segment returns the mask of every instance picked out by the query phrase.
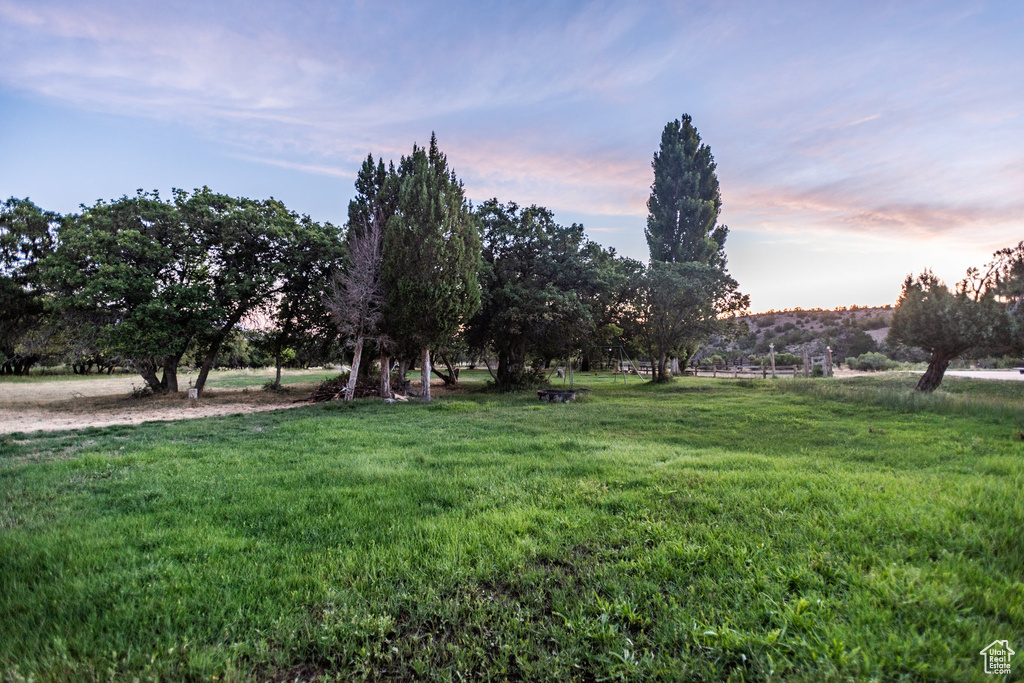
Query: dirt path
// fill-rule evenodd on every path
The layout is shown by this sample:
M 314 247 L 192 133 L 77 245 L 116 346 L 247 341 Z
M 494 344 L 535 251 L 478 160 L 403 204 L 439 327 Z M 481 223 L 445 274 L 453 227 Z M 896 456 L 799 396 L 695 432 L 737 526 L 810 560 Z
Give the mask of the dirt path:
M 119 424 L 138 424 L 149 421 L 165 421 L 283 409 L 307 404 L 294 402 L 309 395 L 313 385 L 292 385 L 283 393 L 266 392 L 251 388 L 208 390 L 200 400 L 188 400 L 183 392 L 174 396 L 145 396 L 137 399 L 131 396 L 132 389 L 142 384 L 140 378 L 128 376 L 79 380 L 60 380 L 17 383 L 0 382 L 0 434 L 19 432 L 48 431 L 97 427 Z
M 132 390 L 143 383 L 137 376 L 94 377 L 89 379 L 41 378 L 31 381 L 0 381 L 0 434 L 41 431 L 54 431 L 158 421 L 168 421 L 293 408 L 310 404 L 305 401 L 321 378 L 322 372 L 292 371 L 287 380 L 294 381 L 299 376 L 301 383 L 286 384 L 285 391 L 278 393 L 262 391 L 258 388 L 271 374 L 252 373 L 239 380 L 240 373 L 225 373 L 219 380 L 253 382 L 249 387 L 207 389 L 200 400 L 189 400 L 184 391 L 172 396 L 132 396 Z M 442 388 L 440 380 L 432 380 L 432 392 L 439 396 L 450 393 Z

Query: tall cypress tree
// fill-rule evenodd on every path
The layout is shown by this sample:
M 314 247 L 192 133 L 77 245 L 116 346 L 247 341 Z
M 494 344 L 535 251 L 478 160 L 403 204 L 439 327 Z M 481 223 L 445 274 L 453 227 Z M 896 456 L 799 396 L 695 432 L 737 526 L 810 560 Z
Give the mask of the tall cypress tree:
M 702 143 L 689 115 L 684 114 L 681 119 L 669 122 L 663 130 L 660 147 L 653 160 L 654 180 L 648 202 L 649 214 L 645 232 L 652 260 L 668 262 L 696 262 L 712 265 L 724 265 L 724 244 L 728 231 L 727 226 L 716 226 L 721 209 L 721 200 L 715 164 L 710 148 Z
M 432 134 L 428 150 L 414 145 L 412 154 L 401 159 L 398 170 L 399 184 L 396 213 L 388 222 L 385 230 L 382 273 L 385 284 L 385 317 L 391 329 L 419 345 L 422 356 L 423 399 L 430 401 L 430 350 L 449 341 L 480 305 L 480 293 L 477 278 L 480 262 L 480 241 L 472 215 L 465 200 L 462 184 L 448 167 L 446 156 L 438 150 L 436 136 Z

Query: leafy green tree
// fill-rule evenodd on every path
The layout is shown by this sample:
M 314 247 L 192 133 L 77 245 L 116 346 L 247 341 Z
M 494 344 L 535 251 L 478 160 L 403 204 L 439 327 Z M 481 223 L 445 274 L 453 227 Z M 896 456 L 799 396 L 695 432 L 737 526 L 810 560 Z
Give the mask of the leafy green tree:
M 177 365 L 197 332 L 211 319 L 208 291 L 209 268 L 203 243 L 194 239 L 176 211 L 174 204 L 140 191 L 137 195 L 108 203 L 100 201 L 77 215 L 66 217 L 59 230 L 59 246 L 43 264 L 46 279 L 55 296 L 56 307 L 73 320 L 78 334 L 94 338 L 102 350 L 135 368 L 154 392 L 177 392 Z
M 414 145 L 411 156 L 401 158 L 398 170 L 397 211 L 388 221 L 384 232 L 382 262 L 382 279 L 385 299 L 384 316 L 392 333 L 415 344 L 421 351 L 422 399 L 430 401 L 431 349 L 447 345 L 479 306 L 480 294 L 477 276 L 480 263 L 480 242 L 471 212 L 464 197 L 462 184 L 448 167 L 446 156 L 439 151 L 436 136 L 432 135 L 428 150 Z
M 497 355 L 496 387 L 503 390 L 520 388 L 533 382 L 533 374 L 527 369 L 527 359 L 533 355 L 547 358 L 568 356 L 595 336 L 602 308 L 595 300 L 611 288 L 608 260 L 615 257 L 584 238 L 583 227 L 576 224 L 566 227 L 556 223 L 550 210 L 535 206 L 522 209 L 514 203 L 502 204 L 492 198 L 480 206 L 477 213 L 483 245 L 480 279 L 483 305 L 469 323 L 467 337 L 472 348 L 479 351 L 491 348 Z
M 996 252 L 990 268 L 993 273 L 993 288 L 998 300 L 1006 306 L 1008 317 L 1006 333 L 1003 344 L 1005 352 L 1019 356 L 1024 354 L 1024 240 L 1015 247 L 1006 248 Z
M 205 249 L 208 267 L 206 324 L 198 329 L 196 339 L 205 352 L 195 386 L 201 393 L 221 344 L 246 315 L 281 297 L 288 301 L 288 285 L 297 283 L 300 269 L 311 269 L 317 255 L 309 246 L 329 244 L 336 238 L 336 229 L 300 217 L 275 199 L 254 200 L 217 194 L 204 187 L 189 196 L 182 191 L 177 194 L 176 205 L 191 233 Z
M 738 292 L 738 283 L 723 269 L 712 265 L 696 262 L 670 263 L 652 260 L 648 267 L 634 276 L 632 287 L 632 304 L 624 323 L 654 364 L 654 379 L 661 382 L 669 380 L 668 359 L 673 356 L 690 357 L 700 343 L 714 335 L 723 333 L 736 314 L 749 307 L 749 297 Z
M 53 321 L 48 319 L 39 270 L 39 262 L 52 251 L 56 229 L 60 216 L 42 209 L 27 199 L 10 198 L 0 206 L 0 312 L 0 374 L 28 374 L 29 369 L 52 350 L 51 342 L 55 336 Z
M 331 229 L 300 218 L 274 200 L 258 201 L 215 194 L 205 187 L 190 194 L 177 190 L 173 201 L 164 201 L 155 193 L 140 193 L 110 203 L 100 202 L 61 223 L 58 247 L 42 266 L 58 307 L 74 319 L 78 333 L 96 338 L 105 352 L 133 366 L 155 392 L 177 392 L 177 370 L 182 357 L 193 344 L 202 363 L 195 387 L 201 392 L 222 345 L 244 316 L 279 300 L 296 270 L 310 267 L 304 246 L 331 240 Z
M 331 282 L 341 268 L 344 251 L 340 233 L 330 222 L 320 226 L 304 215 L 300 220 L 302 237 L 293 241 L 284 254 L 286 266 L 280 275 L 280 292 L 270 300 L 263 326 L 263 342 L 273 357 L 276 372 L 272 387 L 280 388 L 282 366 L 289 358 L 294 359 L 300 356 L 306 360 L 326 357 L 337 336 L 337 329 L 332 322 L 327 300 Z
M 897 342 L 924 350 L 930 355 L 928 367 L 916 386 L 917 391 L 931 392 L 939 387 L 950 362 L 973 347 L 996 344 L 1005 339 L 1007 318 L 1005 308 L 997 299 L 989 274 L 981 275 L 973 268 L 952 292 L 932 271 L 926 271 L 916 277 L 907 276 L 892 317 L 889 336 Z
M 709 147 L 702 143 L 689 115 L 683 115 L 681 119 L 669 122 L 663 130 L 659 151 L 655 153 L 653 162 L 654 178 L 648 203 L 649 214 L 645 232 L 652 260 L 668 262 L 694 262 L 724 266 L 724 245 L 728 232 L 728 227 L 716 225 L 722 206 L 715 163 Z

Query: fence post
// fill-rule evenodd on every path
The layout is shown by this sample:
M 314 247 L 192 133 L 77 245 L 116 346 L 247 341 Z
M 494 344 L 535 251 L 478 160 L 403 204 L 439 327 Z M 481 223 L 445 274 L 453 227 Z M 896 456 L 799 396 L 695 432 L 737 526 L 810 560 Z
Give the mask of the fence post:
M 803 349 L 803 371 L 805 379 L 810 377 L 810 358 L 806 346 Z
M 775 362 L 774 343 L 770 343 L 769 347 L 770 349 L 772 376 L 773 379 L 776 379 L 776 367 Z
M 826 346 L 826 350 L 824 374 L 825 377 L 832 377 L 833 373 L 832 352 L 830 346 Z

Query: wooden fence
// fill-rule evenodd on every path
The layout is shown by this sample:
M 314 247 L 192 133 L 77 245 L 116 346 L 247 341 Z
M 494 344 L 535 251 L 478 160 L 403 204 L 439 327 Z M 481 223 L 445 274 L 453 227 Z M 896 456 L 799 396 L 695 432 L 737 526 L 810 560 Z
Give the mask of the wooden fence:
M 727 366 L 693 367 L 687 368 L 682 372 L 683 376 L 725 378 L 760 378 L 765 379 L 772 376 L 772 371 L 769 366 Z M 798 365 L 775 367 L 775 377 L 794 377 L 803 376 L 803 367 Z M 653 368 L 649 362 L 639 362 L 636 366 L 640 374 L 650 376 Z

